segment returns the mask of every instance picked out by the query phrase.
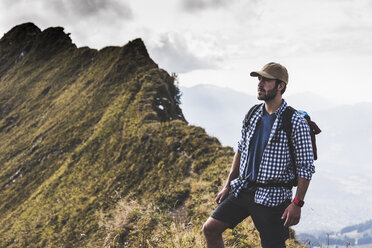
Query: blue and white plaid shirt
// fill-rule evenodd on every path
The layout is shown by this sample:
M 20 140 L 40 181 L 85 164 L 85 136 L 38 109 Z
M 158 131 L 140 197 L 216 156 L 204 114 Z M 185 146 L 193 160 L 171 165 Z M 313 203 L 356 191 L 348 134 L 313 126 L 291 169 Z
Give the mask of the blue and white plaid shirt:
M 280 182 L 286 183 L 292 181 L 295 177 L 291 163 L 289 148 L 286 134 L 282 127 L 282 114 L 288 104 L 283 100 L 282 104 L 276 112 L 276 118 L 271 131 L 268 142 L 264 150 L 259 168 L 257 179 L 257 183 Z M 296 160 L 298 175 L 299 177 L 311 180 L 312 175 L 315 171 L 313 153 L 309 127 L 304 117 L 300 113 L 295 112 L 292 118 L 292 138 Z M 247 165 L 248 154 L 250 142 L 253 136 L 258 120 L 262 118 L 264 104 L 262 104 L 252 116 L 248 126 L 246 127 L 243 120 L 242 137 L 238 144 L 238 151 L 241 155 L 240 164 L 239 177 L 231 181 L 230 186 L 236 198 L 243 188 L 247 187 L 248 182 L 244 177 L 244 172 Z M 255 194 L 255 202 L 270 207 L 276 206 L 288 199 L 292 199 L 292 190 L 285 187 L 257 187 Z

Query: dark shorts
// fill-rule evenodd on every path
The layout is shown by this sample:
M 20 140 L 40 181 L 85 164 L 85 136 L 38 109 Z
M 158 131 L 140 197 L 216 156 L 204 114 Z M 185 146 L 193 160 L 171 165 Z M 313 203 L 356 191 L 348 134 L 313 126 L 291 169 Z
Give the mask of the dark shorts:
M 232 229 L 250 215 L 260 235 L 262 247 L 266 248 L 269 247 L 278 248 L 285 247 L 285 240 L 289 238 L 289 229 L 283 226 L 285 220 L 282 220 L 281 217 L 285 210 L 291 202 L 287 200 L 275 207 L 268 207 L 254 203 L 254 192 L 252 191 L 244 190 L 240 193 L 238 198 L 235 198 L 233 194 L 231 194 L 221 203 L 218 206 L 212 214 L 211 217 L 229 224 L 231 229 Z

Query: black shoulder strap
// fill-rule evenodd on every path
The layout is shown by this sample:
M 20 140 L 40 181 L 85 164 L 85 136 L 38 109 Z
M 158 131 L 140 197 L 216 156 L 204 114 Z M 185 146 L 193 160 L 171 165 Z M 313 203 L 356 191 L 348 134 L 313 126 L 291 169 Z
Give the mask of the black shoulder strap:
M 282 121 L 283 129 L 288 133 L 291 135 L 292 129 L 292 117 L 294 113 L 296 110 L 290 106 L 287 106 L 285 110 L 283 112 L 282 117 Z
M 262 104 L 257 104 L 253 106 L 248 112 L 245 117 L 244 122 L 244 126 L 247 127 L 248 127 L 250 120 L 252 116 L 261 105 Z
M 291 160 L 292 165 L 294 170 L 295 178 L 293 184 L 295 186 L 297 186 L 298 182 L 298 177 L 296 161 L 294 150 L 294 148 L 291 136 L 292 132 L 292 117 L 296 110 L 290 106 L 287 106 L 282 115 L 282 121 L 283 129 L 286 133 L 287 138 L 288 142 Z

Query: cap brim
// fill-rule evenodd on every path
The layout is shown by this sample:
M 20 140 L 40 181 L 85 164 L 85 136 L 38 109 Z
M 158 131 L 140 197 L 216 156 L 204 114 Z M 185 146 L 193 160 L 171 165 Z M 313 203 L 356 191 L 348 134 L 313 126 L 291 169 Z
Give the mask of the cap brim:
M 269 79 L 276 79 L 276 78 L 269 74 L 263 71 L 254 71 L 250 73 L 250 76 L 255 77 L 261 76 Z

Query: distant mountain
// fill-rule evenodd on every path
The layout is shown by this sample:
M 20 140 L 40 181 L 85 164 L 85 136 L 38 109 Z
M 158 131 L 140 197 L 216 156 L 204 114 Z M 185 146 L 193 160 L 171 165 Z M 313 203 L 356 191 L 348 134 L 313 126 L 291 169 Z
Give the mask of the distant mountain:
M 181 100 L 181 106 L 190 123 L 199 126 L 205 127 L 209 135 L 215 136 L 221 141 L 223 145 L 227 145 L 235 147 L 237 141 L 240 136 L 240 130 L 243 119 L 250 107 L 257 102 L 256 97 L 251 96 L 226 88 L 222 88 L 209 85 L 199 85 L 190 88 L 180 87 L 182 93 Z
M 349 226 L 345 227 L 338 232 L 328 233 L 324 232 L 312 235 L 306 234 L 304 233 L 296 236 L 298 239 L 305 244 L 309 244 L 313 247 L 319 247 L 322 245 L 324 246 L 329 244 L 332 247 L 345 247 L 348 245 L 352 247 L 372 247 L 372 219 L 363 223 L 356 225 Z
M 288 96 L 284 96 L 288 103 L 296 107 L 296 109 L 302 109 L 308 111 L 310 114 L 315 112 L 328 110 L 333 108 L 337 106 L 336 104 L 329 100 L 325 98 L 310 92 L 303 92 L 305 93 L 292 94 Z
M 207 135 L 203 128 L 187 124 L 179 105 L 179 90 L 174 83 L 174 79 L 151 59 L 141 39 L 136 39 L 121 47 L 107 47 L 100 50 L 91 49 L 87 47 L 77 48 L 61 26 L 41 30 L 31 22 L 14 27 L 0 39 L 0 247 L 205 247 L 201 226 L 215 207 L 214 198 L 226 178 L 234 154 L 231 148 L 222 146 L 217 139 Z M 226 235 L 226 241 L 229 247 L 258 247 L 260 242 L 252 221 L 248 220 Z M 302 247 L 294 240 L 289 240 L 291 247 Z

